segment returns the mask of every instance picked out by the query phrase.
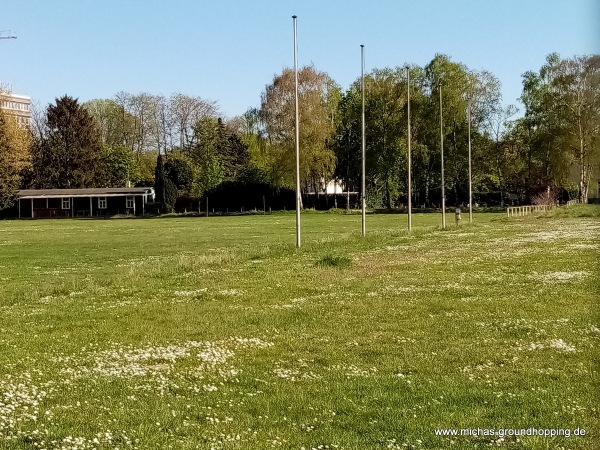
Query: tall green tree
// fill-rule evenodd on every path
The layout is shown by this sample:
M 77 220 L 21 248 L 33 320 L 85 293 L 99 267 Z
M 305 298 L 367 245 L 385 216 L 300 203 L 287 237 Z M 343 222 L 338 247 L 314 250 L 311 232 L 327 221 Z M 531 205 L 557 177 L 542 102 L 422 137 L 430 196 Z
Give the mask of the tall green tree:
M 525 112 L 523 124 L 526 130 L 527 152 L 527 191 L 526 195 L 529 199 L 541 188 L 546 188 L 554 183 L 557 163 L 553 163 L 556 158 L 554 156 L 560 153 L 556 140 L 552 137 L 556 131 L 557 122 L 549 105 L 548 88 L 549 80 L 546 76 L 547 71 L 543 70 L 539 73 L 528 71 L 523 76 L 523 90 L 520 98 L 525 107 Z
M 466 66 L 452 61 L 445 55 L 436 55 L 425 69 L 428 82 L 429 100 L 429 130 L 427 144 L 434 157 L 430 166 L 431 176 L 437 185 L 441 184 L 441 163 L 440 142 L 442 138 L 440 134 L 440 88 L 442 93 L 442 106 L 443 126 L 441 131 L 443 136 L 446 195 L 452 192 L 456 202 L 459 190 L 463 191 L 467 181 L 467 171 L 468 161 L 466 149 L 467 145 L 467 127 L 466 116 L 468 100 L 466 91 L 470 83 L 470 76 Z
M 56 100 L 55 104 L 50 104 L 47 109 L 44 133 L 37 139 L 33 148 L 33 161 L 34 183 L 38 188 L 72 188 L 95 187 L 104 185 L 103 160 L 103 154 L 100 135 L 93 118 L 86 109 L 79 104 L 77 100 L 66 95 Z
M 365 110 L 366 172 L 367 202 L 369 206 L 390 208 L 396 204 L 402 189 L 406 166 L 406 143 L 407 127 L 405 110 L 407 101 L 407 89 L 405 71 L 400 68 L 386 68 L 374 70 L 365 76 Z M 362 169 L 362 96 L 361 79 L 357 79 L 343 97 L 340 106 L 340 118 L 338 122 L 336 144 L 336 153 L 338 164 L 336 175 L 358 191 Z
M 166 176 L 165 165 L 162 155 L 160 153 L 157 158 L 155 172 L 155 182 L 154 186 L 155 192 L 155 202 L 159 204 L 161 213 L 169 213 L 173 212 L 176 200 L 177 200 L 178 194 L 177 188 L 173 181 Z
M 529 132 L 530 132 L 526 119 L 522 117 L 508 122 L 499 143 L 500 157 L 495 157 L 488 154 L 484 156 L 487 162 L 492 161 L 492 164 L 501 164 L 503 187 L 506 192 L 516 193 L 519 200 L 524 201 L 527 197 L 530 191 L 529 184 L 529 164 L 530 148 L 529 144 L 530 138 Z M 494 170 L 482 171 L 481 177 L 494 172 Z M 491 167 L 483 162 L 482 167 Z M 495 148 L 495 142 L 489 149 Z
M 300 172 L 301 188 L 305 191 L 310 188 L 317 190 L 322 182 L 331 179 L 335 166 L 335 156 L 333 150 L 333 137 L 335 129 L 335 115 L 337 111 L 337 102 L 341 96 L 339 89 L 326 73 L 317 71 L 314 67 L 303 67 L 298 74 L 299 115 Z M 278 186 L 295 187 L 295 75 L 293 70 L 285 69 L 281 75 L 277 75 L 271 84 L 267 85 L 261 100 L 261 117 L 264 122 L 272 164 L 272 176 Z
M 407 101 L 406 79 L 404 70 L 400 68 L 394 69 L 375 69 L 365 78 L 366 102 L 366 132 L 367 174 L 370 181 L 369 185 L 374 189 L 376 196 L 382 199 L 383 206 L 390 208 L 394 206 L 399 196 L 402 182 L 404 178 L 407 159 L 407 148 L 406 144 L 407 128 L 405 109 Z
M 241 116 L 234 119 L 231 123 L 239 138 L 246 147 L 248 155 L 248 163 L 245 178 L 252 181 L 259 182 L 274 182 L 272 175 L 271 177 L 272 159 L 268 141 L 266 137 L 266 132 L 265 125 L 258 108 L 250 108 Z
M 430 100 L 428 90 L 428 82 L 425 71 L 422 67 L 411 65 L 410 68 L 410 91 L 411 127 L 412 180 L 413 184 L 412 188 L 415 204 L 420 204 L 429 203 L 429 191 L 431 187 L 431 174 L 429 170 L 432 162 L 432 152 L 429 148 L 427 138 L 432 134 L 428 127 L 431 125 L 430 110 Z M 408 133 L 406 136 L 408 140 Z
M 587 204 L 590 179 L 593 170 L 597 170 L 600 162 L 600 55 L 576 56 L 570 59 L 558 60 L 553 69 L 552 79 L 550 89 L 551 106 L 558 110 L 557 115 L 563 122 L 561 144 L 571 157 L 578 170 L 579 200 Z
M 162 205 L 165 203 L 166 192 L 166 188 L 165 184 L 166 176 L 162 155 L 158 154 L 156 162 L 155 171 L 154 182 L 155 198 L 155 202 L 156 202 Z
M 139 162 L 138 157 L 131 148 L 124 145 L 113 145 L 111 146 L 104 146 L 104 175 L 106 185 L 110 187 L 123 187 L 129 182 L 136 184 L 141 178 Z
M 358 192 L 361 186 L 361 169 L 362 171 L 361 159 L 361 94 L 355 83 L 343 96 L 339 103 L 339 110 L 338 114 L 339 118 L 336 129 L 334 151 L 336 159 L 336 166 L 334 174 L 335 178 L 342 181 L 348 192 Z
M 200 186 L 200 191 L 204 192 L 214 188 L 224 181 L 237 181 L 243 179 L 247 173 L 250 160 L 247 144 L 238 135 L 233 127 L 229 127 L 219 118 L 205 118 L 198 121 L 195 128 L 194 140 L 195 144 L 189 147 L 186 152 L 189 157 L 196 165 L 199 173 L 198 182 Z
M 203 118 L 196 123 L 194 130 L 194 139 L 195 144 L 187 149 L 187 153 L 190 159 L 195 163 L 198 168 L 199 175 L 197 181 L 198 185 L 197 189 L 201 194 L 216 187 L 225 180 L 223 165 L 220 154 L 223 144 L 223 139 L 222 123 L 216 119 L 212 118 Z

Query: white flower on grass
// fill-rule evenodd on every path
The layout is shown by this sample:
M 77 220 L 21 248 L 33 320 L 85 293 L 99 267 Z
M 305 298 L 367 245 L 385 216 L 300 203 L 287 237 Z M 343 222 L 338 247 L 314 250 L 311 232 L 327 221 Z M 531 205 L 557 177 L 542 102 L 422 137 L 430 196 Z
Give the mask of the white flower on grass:
M 569 353 L 576 352 L 576 347 L 567 343 L 561 339 L 552 339 L 545 343 L 541 342 L 533 342 L 526 345 L 519 345 L 515 348 L 520 351 L 533 351 L 547 349 L 553 349 L 562 352 Z
M 202 289 L 174 291 L 175 296 L 187 297 L 194 296 L 202 293 L 207 292 L 207 288 L 200 288 Z
M 233 337 L 228 339 L 214 342 L 208 341 L 204 342 L 190 341 L 180 344 L 174 344 L 163 346 L 149 346 L 140 348 L 124 347 L 117 347 L 113 349 L 97 352 L 79 357 L 69 356 L 56 357 L 53 361 L 64 364 L 63 372 L 73 378 L 94 374 L 109 377 L 129 378 L 136 377 L 149 377 L 160 384 L 160 391 L 165 391 L 170 382 L 169 375 L 175 369 L 175 365 L 179 360 L 197 357 L 200 363 L 197 369 L 200 373 L 209 372 L 225 380 L 231 379 L 240 373 L 237 369 L 226 364 L 232 359 L 238 350 L 269 347 L 274 344 L 255 338 Z
M 377 368 L 375 367 L 365 368 L 361 368 L 355 365 L 352 364 L 348 365 L 335 365 L 331 366 L 328 370 L 336 371 L 340 371 L 345 373 L 346 377 L 368 377 L 373 375 L 377 373 Z
M 244 294 L 244 292 L 243 290 L 235 289 L 224 289 L 219 291 L 219 294 L 225 296 L 239 296 Z
M 530 343 L 528 347 L 527 346 L 527 350 L 536 350 L 545 348 L 544 344 L 540 343 Z
M 586 277 L 590 274 L 585 271 L 575 271 L 571 272 L 561 271 L 556 271 L 552 272 L 548 272 L 540 274 L 536 273 L 532 275 L 533 278 L 548 284 L 561 283 L 567 283 L 571 281 Z
M 549 342 L 549 347 L 554 348 L 560 351 L 569 353 L 574 351 L 575 353 L 576 349 L 574 346 L 568 344 L 561 339 L 554 339 Z
M 598 245 L 582 243 L 578 243 L 576 244 L 571 244 L 569 247 L 576 249 L 598 249 Z
M 271 308 L 274 309 L 284 309 L 300 307 L 302 305 L 306 303 L 307 299 L 302 297 L 298 297 L 300 298 L 294 298 L 290 300 L 289 299 L 289 303 L 272 305 Z

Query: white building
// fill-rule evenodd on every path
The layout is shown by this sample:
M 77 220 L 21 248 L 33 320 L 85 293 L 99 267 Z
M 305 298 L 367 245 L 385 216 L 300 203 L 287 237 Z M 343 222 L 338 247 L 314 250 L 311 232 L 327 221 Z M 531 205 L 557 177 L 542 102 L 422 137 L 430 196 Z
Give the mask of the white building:
M 320 183 L 318 192 L 315 191 L 314 187 L 310 186 L 308 188 L 307 194 L 346 194 L 347 192 L 342 182 L 338 180 L 332 179 L 325 183 L 325 179 L 321 179 L 321 183 Z M 351 194 L 355 194 L 355 192 L 351 192 Z
M 0 108 L 6 113 L 16 118 L 17 122 L 24 127 L 30 127 L 32 118 L 31 111 L 31 98 L 27 96 L 14 94 L 5 92 L 0 92 Z

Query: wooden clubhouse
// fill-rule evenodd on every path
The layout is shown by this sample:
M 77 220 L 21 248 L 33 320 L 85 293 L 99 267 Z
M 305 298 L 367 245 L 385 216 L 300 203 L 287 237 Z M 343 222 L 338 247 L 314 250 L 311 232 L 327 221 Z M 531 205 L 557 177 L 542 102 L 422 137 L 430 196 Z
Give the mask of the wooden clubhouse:
M 108 216 L 120 214 L 129 215 L 144 215 L 147 202 L 154 200 L 154 189 L 150 187 L 135 187 L 133 188 L 101 188 L 20 190 L 17 195 L 18 209 L 19 218 L 50 218 L 73 217 L 89 217 Z

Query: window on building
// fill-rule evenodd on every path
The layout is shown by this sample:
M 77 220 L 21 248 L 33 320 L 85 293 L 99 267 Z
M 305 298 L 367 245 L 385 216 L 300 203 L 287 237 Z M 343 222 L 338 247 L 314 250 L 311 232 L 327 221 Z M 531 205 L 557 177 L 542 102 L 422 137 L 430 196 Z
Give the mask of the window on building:
M 70 209 L 70 204 L 71 204 L 70 200 L 72 199 L 68 198 L 62 198 L 62 200 L 61 205 L 62 209 Z
M 105 197 L 99 197 L 98 200 L 98 208 L 101 209 L 107 209 L 107 198 Z
M 133 196 L 130 196 L 126 197 L 126 208 L 131 209 L 135 208 L 134 207 L 134 198 Z

